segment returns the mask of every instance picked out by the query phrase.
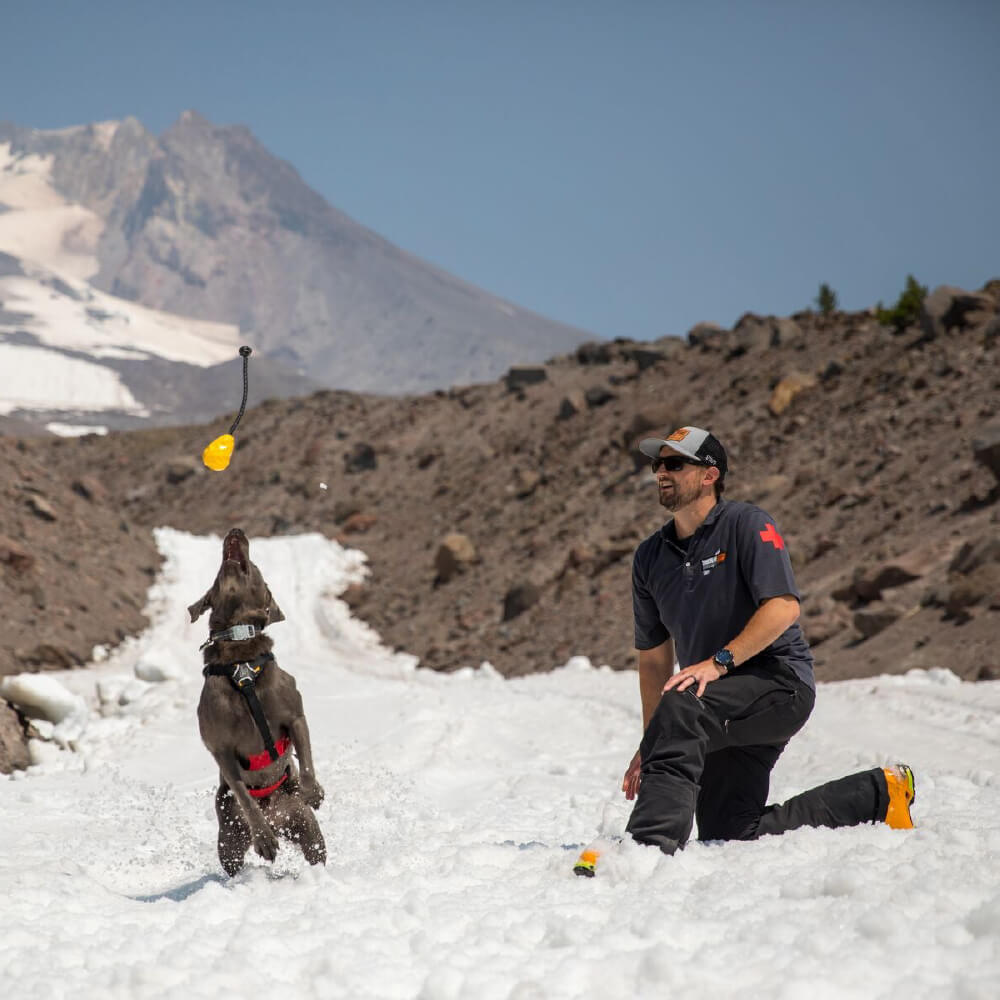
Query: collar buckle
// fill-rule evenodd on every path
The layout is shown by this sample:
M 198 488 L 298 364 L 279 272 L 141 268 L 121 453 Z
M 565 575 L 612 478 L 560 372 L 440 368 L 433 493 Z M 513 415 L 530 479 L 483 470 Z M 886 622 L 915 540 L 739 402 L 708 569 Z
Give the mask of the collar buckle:
M 263 629 L 250 624 L 240 624 L 214 633 L 210 632 L 209 638 L 198 648 L 202 650 L 214 643 L 221 640 L 236 641 L 245 641 L 263 634 Z

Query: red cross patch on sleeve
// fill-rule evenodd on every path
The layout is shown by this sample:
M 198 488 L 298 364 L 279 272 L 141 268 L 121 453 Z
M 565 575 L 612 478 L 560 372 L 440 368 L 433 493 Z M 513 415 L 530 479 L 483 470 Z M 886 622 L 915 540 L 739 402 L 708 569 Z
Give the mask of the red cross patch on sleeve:
M 777 531 L 775 527 L 772 523 L 767 523 L 765 529 L 759 532 L 762 542 L 770 542 L 778 550 L 784 549 L 784 541 L 782 537 Z

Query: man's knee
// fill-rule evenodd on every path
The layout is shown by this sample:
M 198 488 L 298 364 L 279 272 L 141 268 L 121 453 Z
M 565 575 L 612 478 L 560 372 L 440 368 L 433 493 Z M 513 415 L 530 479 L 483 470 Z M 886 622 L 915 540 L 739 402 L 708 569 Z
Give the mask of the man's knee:
M 760 816 L 755 814 L 739 814 L 728 816 L 714 817 L 710 819 L 698 818 L 698 840 L 709 841 L 753 840 L 757 838 Z

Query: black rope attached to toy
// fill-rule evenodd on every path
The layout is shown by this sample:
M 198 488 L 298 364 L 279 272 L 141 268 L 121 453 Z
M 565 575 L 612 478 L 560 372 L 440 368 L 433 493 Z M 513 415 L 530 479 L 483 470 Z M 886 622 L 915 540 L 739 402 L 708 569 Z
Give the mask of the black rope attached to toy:
M 253 350 L 248 346 L 240 346 L 239 353 L 243 360 L 243 396 L 239 412 L 229 431 L 229 435 L 234 435 L 237 427 L 244 413 L 248 395 L 248 359 Z

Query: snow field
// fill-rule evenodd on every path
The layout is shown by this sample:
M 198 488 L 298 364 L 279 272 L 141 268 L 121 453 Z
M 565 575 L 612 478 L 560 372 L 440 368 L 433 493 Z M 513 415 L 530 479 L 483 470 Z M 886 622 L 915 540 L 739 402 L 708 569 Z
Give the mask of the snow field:
M 222 990 L 248 995 L 279 989 L 288 997 L 553 998 L 569 997 L 994 998 L 1000 977 L 1000 683 L 963 684 L 946 670 L 821 686 L 816 712 L 776 767 L 771 796 L 777 800 L 852 770 L 904 759 L 917 771 L 916 831 L 900 832 L 876 825 L 844 830 L 807 830 L 750 843 L 694 844 L 671 859 L 629 842 L 589 881 L 570 873 L 580 845 L 600 833 L 621 833 L 629 810 L 617 787 L 641 733 L 636 675 L 594 668 L 581 656 L 552 673 L 503 682 L 488 665 L 446 676 L 415 670 L 413 657 L 389 653 L 334 595 L 364 571 L 362 557 L 316 535 L 253 541 L 250 550 L 289 620 L 272 627 L 276 655 L 303 692 L 324 801 L 318 813 L 330 856 L 326 869 L 312 869 L 287 845 L 272 867 L 252 856 L 244 872 L 228 881 L 215 858 L 214 765 L 199 740 L 195 718 L 205 620 L 190 626 L 185 608 L 208 588 L 217 568 L 221 542 L 163 529 L 156 536 L 168 560 L 149 597 L 150 629 L 113 651 L 100 651 L 91 669 L 57 675 L 65 690 L 83 700 L 89 713 L 73 734 L 74 753 L 48 741 L 34 746 L 37 766 L 0 784 L 0 886 L 4 888 L 0 965 L 18 996 L 216 998 Z M 50 691 L 52 705 L 77 702 Z

